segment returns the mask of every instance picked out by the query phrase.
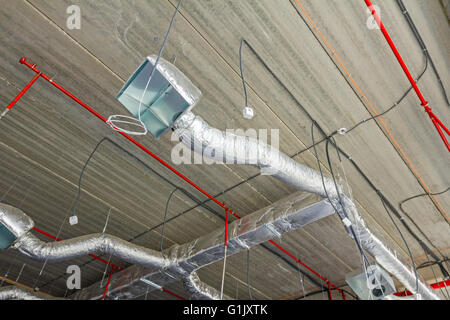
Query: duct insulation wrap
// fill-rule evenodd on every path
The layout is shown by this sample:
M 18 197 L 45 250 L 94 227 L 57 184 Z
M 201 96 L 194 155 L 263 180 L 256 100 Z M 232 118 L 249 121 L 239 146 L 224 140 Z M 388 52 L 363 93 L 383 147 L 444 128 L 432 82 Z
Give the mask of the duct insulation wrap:
M 172 263 L 165 268 L 156 270 L 145 269 L 135 265 L 117 273 L 112 276 L 108 292 L 107 299 L 131 299 L 139 297 L 151 291 L 156 290 L 156 286 L 150 286 L 147 284 L 155 284 L 161 287 L 165 287 L 173 282 L 186 279 L 186 284 L 191 288 L 190 292 L 195 296 L 200 295 L 204 299 L 218 296 L 211 293 L 212 288 L 202 285 L 196 277 L 191 274 L 210 264 L 223 260 L 224 256 L 224 228 L 221 227 L 208 234 L 184 244 L 174 245 L 164 251 L 164 255 Z M 318 220 L 335 214 L 335 210 L 327 199 L 323 199 L 320 195 L 298 191 L 285 198 L 232 222 L 228 226 L 228 233 L 227 256 L 233 255 L 280 236 L 285 233 L 295 230 Z M 100 299 L 103 294 L 102 288 L 97 283 L 74 294 L 73 299 Z
M 188 293 L 190 294 L 191 300 L 220 300 L 220 293 L 214 288 L 201 281 L 199 277 L 195 271 L 183 280 L 184 286 Z M 232 300 L 224 294 L 223 299 L 226 300 Z
M 33 228 L 34 224 L 33 220 L 29 217 L 21 210 L 12 206 L 0 203 L 0 224 L 7 228 L 16 238 L 20 238 L 21 236 L 25 234 Z
M 174 124 L 174 128 L 176 133 L 182 142 L 189 148 L 202 155 L 207 158 L 213 159 L 222 163 L 233 164 L 248 164 L 260 168 L 262 173 L 268 175 L 273 175 L 288 184 L 295 186 L 299 189 L 326 197 L 321 177 L 318 172 L 293 160 L 273 147 L 268 145 L 264 142 L 251 137 L 240 136 L 229 132 L 223 132 L 217 129 L 211 127 L 200 117 L 195 115 L 191 112 L 185 112 Z M 332 179 L 325 177 L 324 180 L 326 190 L 331 199 L 337 196 L 336 189 Z
M 58 242 L 43 242 L 30 233 L 27 233 L 17 240 L 14 247 L 26 255 L 34 259 L 42 261 L 59 261 L 66 260 L 94 253 L 111 255 L 130 263 L 153 268 L 162 268 L 168 265 L 169 261 L 163 257 L 160 252 L 130 243 L 117 237 L 105 234 L 92 234 Z
M 332 179 L 323 176 L 324 183 L 320 173 L 293 160 L 288 156 L 264 143 L 251 138 L 240 136 L 212 128 L 200 117 L 188 112 L 179 118 L 174 125 L 175 132 L 186 146 L 198 153 L 220 162 L 234 163 L 255 165 L 265 172 L 271 172 L 273 176 L 298 189 L 317 194 L 326 197 L 326 193 L 323 186 L 323 182 L 329 197 L 334 204 L 338 202 L 338 192 L 345 198 L 340 185 L 337 191 Z M 379 264 L 393 275 L 400 281 L 412 292 L 416 292 L 416 281 L 415 274 L 411 271 L 386 248 L 381 241 L 366 228 L 353 202 L 347 198 L 344 204 L 353 215 L 353 227 L 359 229 L 361 238 L 361 244 L 376 260 Z M 419 293 L 424 299 L 439 300 L 438 296 L 433 293 L 431 289 L 419 279 Z M 343 218 L 343 209 L 338 214 Z
M 53 296 L 49 296 L 35 292 L 24 289 L 14 286 L 8 286 L 4 287 L 0 287 L 0 300 L 64 300 L 64 299 L 52 297 Z

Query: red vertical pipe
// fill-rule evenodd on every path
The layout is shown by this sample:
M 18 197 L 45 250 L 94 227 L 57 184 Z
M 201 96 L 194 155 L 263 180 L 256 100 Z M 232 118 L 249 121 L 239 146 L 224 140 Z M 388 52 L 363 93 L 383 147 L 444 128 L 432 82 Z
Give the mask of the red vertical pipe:
M 402 68 L 407 77 L 414 89 L 422 105 L 432 121 L 438 132 L 442 140 L 450 153 L 450 145 L 447 139 L 443 133 L 441 127 L 450 135 L 450 131 L 437 117 L 431 110 L 431 109 L 428 105 L 428 101 L 426 101 L 418 87 L 416 82 L 409 71 L 405 63 L 396 47 L 391 38 L 370 0 L 364 0 L 367 6 L 371 12 L 377 23 L 381 31 Z
M 426 106 L 428 103 L 424 98 L 417 85 L 415 81 L 409 71 L 406 65 L 397 49 L 380 18 L 372 4 L 370 0 L 364 0 L 369 9 L 374 17 L 381 31 L 388 43 L 397 59 L 414 89 L 420 100 L 422 105 Z
M 225 228 L 225 233 L 224 246 L 227 246 L 228 230 L 228 225 L 229 211 L 230 210 L 226 209 L 226 213 Z
M 7 109 L 11 109 L 20 99 L 31 87 L 41 75 L 40 73 L 39 73 L 35 75 L 35 76 L 27 85 L 17 96 L 7 107 Z
M 31 87 L 41 75 L 41 73 L 37 73 L 34 77 L 26 86 L 6 108 L 2 114 L 0 116 L 0 120 L 9 110 L 13 109 L 12 108 L 21 98 Z
M 104 294 L 103 295 L 102 300 L 106 300 L 105 299 L 107 292 L 107 291 L 109 287 L 110 282 L 114 269 L 115 268 L 111 268 L 110 274 L 109 275 L 107 284 L 105 288 Z

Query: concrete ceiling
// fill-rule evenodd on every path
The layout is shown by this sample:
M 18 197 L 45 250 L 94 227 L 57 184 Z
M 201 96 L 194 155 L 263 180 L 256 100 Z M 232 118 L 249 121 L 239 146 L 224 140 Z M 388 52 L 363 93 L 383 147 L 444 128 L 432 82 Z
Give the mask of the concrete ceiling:
M 349 128 L 360 121 L 388 109 L 410 86 L 380 32 L 366 28 L 368 14 L 363 0 L 340 1 L 316 0 L 284 1 L 263 0 L 198 1 L 184 0 L 163 56 L 168 60 L 176 59 L 176 64 L 204 93 L 194 112 L 218 128 L 279 129 L 281 151 L 292 156 L 311 144 L 311 121 L 286 90 L 245 46 L 243 54 L 244 70 L 249 92 L 249 102 L 257 115 L 249 122 L 241 114 L 244 101 L 239 69 L 239 42 L 245 37 L 275 74 L 328 134 L 342 127 Z M 173 188 L 139 162 L 108 142 L 103 143 L 91 161 L 85 174 L 78 212 L 80 224 L 68 226 L 67 219 L 74 202 L 80 172 L 91 151 L 102 137 L 109 137 L 164 177 L 187 190 L 202 200 L 206 198 L 45 82 L 39 80 L 6 117 L 0 120 L 0 201 L 19 207 L 33 218 L 37 227 L 65 239 L 103 230 L 109 211 L 110 217 L 105 231 L 127 240 L 152 229 L 132 241 L 156 250 L 159 246 L 162 219 L 167 198 Z M 145 56 L 158 53 L 177 2 L 177 0 L 93 1 L 0 0 L 0 105 L 7 105 L 34 75 L 17 61 L 24 56 L 56 81 L 103 115 L 126 114 L 126 110 L 114 97 Z M 412 91 L 399 106 L 385 115 L 362 125 L 348 134 L 336 137 L 336 141 L 354 160 L 377 187 L 396 205 L 403 199 L 429 191 L 438 192 L 450 186 L 449 155 Z M 292 188 L 268 176 L 255 176 L 259 171 L 246 165 L 178 165 L 177 169 L 243 217 L 294 192 Z M 346 274 L 361 267 L 360 256 L 354 244 L 335 215 L 283 236 L 282 244 L 306 263 L 336 284 L 343 284 Z M 0 275 L 58 296 L 66 294 L 65 269 L 70 264 L 82 265 L 82 287 L 90 286 L 107 275 L 105 265 L 89 257 L 61 263 L 44 265 L 27 259 L 13 250 L 0 253 Z M 333 151 L 333 164 L 341 179 L 347 179 L 356 203 L 368 226 L 407 264 L 408 258 L 406 248 L 375 192 L 346 159 L 340 164 Z M 302 288 L 298 271 L 260 246 L 251 250 L 251 284 L 253 296 L 258 299 L 277 299 L 298 296 Z M 425 41 L 446 88 L 450 92 L 450 41 L 448 21 L 439 1 L 416 0 L 405 3 Z M 224 225 L 211 211 L 223 214 L 223 209 L 209 202 L 210 210 L 202 208 L 181 193 L 176 193 L 170 204 L 169 217 L 184 213 L 166 225 L 164 247 L 189 241 Z M 430 240 L 426 245 L 441 250 L 445 256 L 450 245 L 449 228 L 450 192 L 434 197 L 418 197 L 406 204 L 405 209 Z M 394 0 L 378 2 L 382 19 L 415 77 L 424 69 L 424 55 Z M 239 254 L 228 259 L 225 293 L 232 297 L 247 298 L 246 254 Z M 450 123 L 450 112 L 432 69 L 428 68 L 420 82 L 420 87 L 443 122 Z M 172 146 L 170 132 L 155 140 L 149 135 L 136 139 L 170 163 Z M 211 286 L 220 287 L 222 261 L 201 270 L 200 277 Z M 80 30 L 68 30 L 66 8 L 72 4 L 79 4 L 83 20 Z M 428 260 L 417 242 L 400 226 L 418 264 Z M 297 161 L 317 169 L 317 162 L 311 149 L 294 157 Z M 325 146 L 322 142 L 318 148 L 320 161 L 326 167 Z M 318 285 L 305 278 L 305 291 L 314 290 Z M 181 295 L 186 294 L 178 283 L 167 288 Z M 151 293 L 149 299 L 170 299 L 170 295 Z M 422 276 L 431 281 L 433 276 L 424 270 Z M 128 264 L 111 258 L 113 262 L 123 267 Z M 413 231 L 421 235 L 408 219 Z

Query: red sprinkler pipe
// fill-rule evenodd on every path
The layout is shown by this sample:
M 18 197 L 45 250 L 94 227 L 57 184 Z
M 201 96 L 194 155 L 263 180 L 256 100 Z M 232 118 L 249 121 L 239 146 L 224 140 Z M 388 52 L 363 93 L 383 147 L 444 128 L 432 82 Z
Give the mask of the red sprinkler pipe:
M 440 288 L 450 287 L 450 279 L 448 280 L 447 280 L 435 283 L 430 285 L 431 288 L 435 290 L 436 290 Z M 406 291 L 398 292 L 394 293 L 395 296 L 409 296 L 414 295 L 408 290 L 404 290 Z
M 138 142 L 125 133 L 118 131 L 116 131 L 155 159 L 163 165 L 209 198 L 228 212 L 234 215 L 237 219 L 241 219 L 241 217 L 228 208 L 225 204 L 219 201 L 202 189 L 189 179 L 172 167 L 166 162 L 160 158 Z M 72 99 L 105 123 L 108 121 L 93 109 L 77 98 L 72 94 L 36 68 L 36 65 L 32 65 L 26 61 L 26 58 L 21 58 L 19 62 L 26 65 L 29 68 L 38 74 Z M 341 290 L 332 283 L 290 253 L 280 245 L 269 239 L 269 241 L 297 262 L 306 268 L 321 279 L 332 286 L 342 294 L 344 292 Z M 167 292 L 167 289 L 162 291 Z
M 109 275 L 107 285 L 106 285 L 104 293 L 102 299 L 103 301 L 105 298 L 107 293 L 107 289 L 108 290 L 111 279 L 114 269 L 115 268 L 112 268 Z
M 31 87 L 36 81 L 40 76 L 40 73 L 38 73 L 16 97 L 6 108 L 0 116 L 0 119 L 8 113 L 12 108 L 20 99 Z
M 149 150 L 127 134 L 120 131 L 116 131 L 137 146 L 142 150 L 151 156 L 163 165 L 206 196 L 224 209 L 228 209 L 224 204 L 216 199 L 193 182 Z M 65 89 L 46 75 L 40 72 L 36 67 L 36 65 L 32 65 L 26 61 L 26 58 L 21 58 L 19 62 L 26 65 L 29 68 L 40 75 L 43 78 L 49 82 L 54 86 L 72 99 L 90 112 L 106 124 L 107 119 L 105 118 Z M 234 213 L 231 211 L 232 215 Z
M 181 300 L 185 300 L 184 298 L 164 288 L 162 288 L 162 291 L 167 293 Z
M 225 229 L 225 235 L 224 244 L 225 248 L 227 246 L 228 234 L 228 223 L 229 215 L 229 211 L 227 208 L 226 212 Z
M 408 69 L 405 63 L 392 40 L 380 18 L 372 4 L 370 0 L 364 0 L 367 6 L 371 12 L 377 23 L 381 31 L 393 52 L 402 68 L 407 77 L 414 89 L 422 105 L 432 121 L 449 152 L 450 152 L 450 145 L 446 137 L 442 131 L 443 128 L 446 131 L 447 135 L 450 135 L 450 131 L 439 119 L 432 111 L 417 85 L 417 84 Z

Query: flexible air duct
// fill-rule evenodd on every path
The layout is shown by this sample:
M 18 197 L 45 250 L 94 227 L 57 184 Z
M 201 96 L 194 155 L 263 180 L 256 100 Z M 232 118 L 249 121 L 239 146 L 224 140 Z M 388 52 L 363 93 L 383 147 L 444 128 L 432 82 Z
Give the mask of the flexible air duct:
M 176 133 L 185 145 L 204 156 L 215 160 L 229 163 L 233 161 L 238 163 L 251 164 L 273 173 L 274 176 L 298 189 L 326 196 L 320 173 L 293 160 L 279 151 L 262 142 L 246 137 L 239 136 L 228 132 L 223 132 L 211 127 L 200 117 L 188 112 L 182 116 L 175 122 L 174 127 Z M 362 247 L 370 253 L 380 265 L 396 277 L 412 292 L 416 292 L 416 276 L 384 246 L 382 242 L 367 229 L 353 202 L 347 198 L 341 193 L 341 197 L 346 198 L 344 204 L 347 210 L 352 212 L 352 221 L 354 229 L 359 229 L 359 236 Z M 435 300 L 440 300 L 425 283 L 419 280 L 418 292 L 424 299 Z M 324 177 L 324 182 L 328 195 L 333 202 L 337 202 L 338 195 L 333 182 L 330 178 Z M 338 186 L 340 193 L 342 188 Z
M 172 263 L 164 269 L 151 270 L 135 265 L 115 274 L 111 278 L 108 293 L 108 299 L 131 299 L 139 297 L 159 288 L 167 286 L 176 281 L 186 279 L 185 284 L 189 292 L 196 297 L 213 299 L 218 297 L 210 287 L 199 283 L 199 279 L 194 275 L 198 270 L 213 263 L 220 261 L 224 258 L 224 228 L 220 227 L 215 231 L 186 243 L 172 246 L 164 251 L 164 256 L 168 258 Z M 228 241 L 226 255 L 230 256 L 238 253 L 294 230 L 298 229 L 323 218 L 333 215 L 335 211 L 328 200 L 316 194 L 297 191 L 291 195 L 253 213 L 232 222 L 228 226 Z M 73 299 L 100 299 L 104 293 L 101 287 L 97 283 L 74 294 Z
M 221 162 L 243 164 L 250 164 L 260 168 L 263 172 L 271 174 L 288 184 L 292 185 L 301 190 L 317 194 L 326 197 L 320 174 L 316 171 L 293 160 L 276 149 L 252 138 L 237 135 L 212 128 L 200 117 L 195 115 L 191 112 L 187 112 L 174 123 L 174 128 L 176 133 L 185 145 L 204 156 Z M 336 190 L 333 181 L 329 178 L 324 178 L 325 185 L 329 196 L 333 198 L 337 196 Z
M 60 261 L 78 257 L 94 253 L 111 255 L 133 264 L 154 268 L 162 268 L 168 265 L 169 261 L 163 258 L 160 252 L 130 243 L 114 236 L 103 234 L 92 234 L 58 242 L 43 242 L 30 233 L 27 233 L 17 240 L 14 246 L 16 248 L 26 255 L 36 260 L 47 261 Z
M 130 263 L 158 269 L 162 268 L 170 264 L 169 260 L 165 259 L 160 252 L 130 243 L 117 237 L 105 234 L 92 234 L 58 242 L 43 242 L 29 232 L 34 225 L 33 221 L 21 210 L 5 204 L 0 203 L 0 225 L 4 230 L 13 234 L 14 238 L 7 243 L 31 258 L 43 261 L 58 261 L 65 260 L 94 253 L 100 253 L 112 255 Z

